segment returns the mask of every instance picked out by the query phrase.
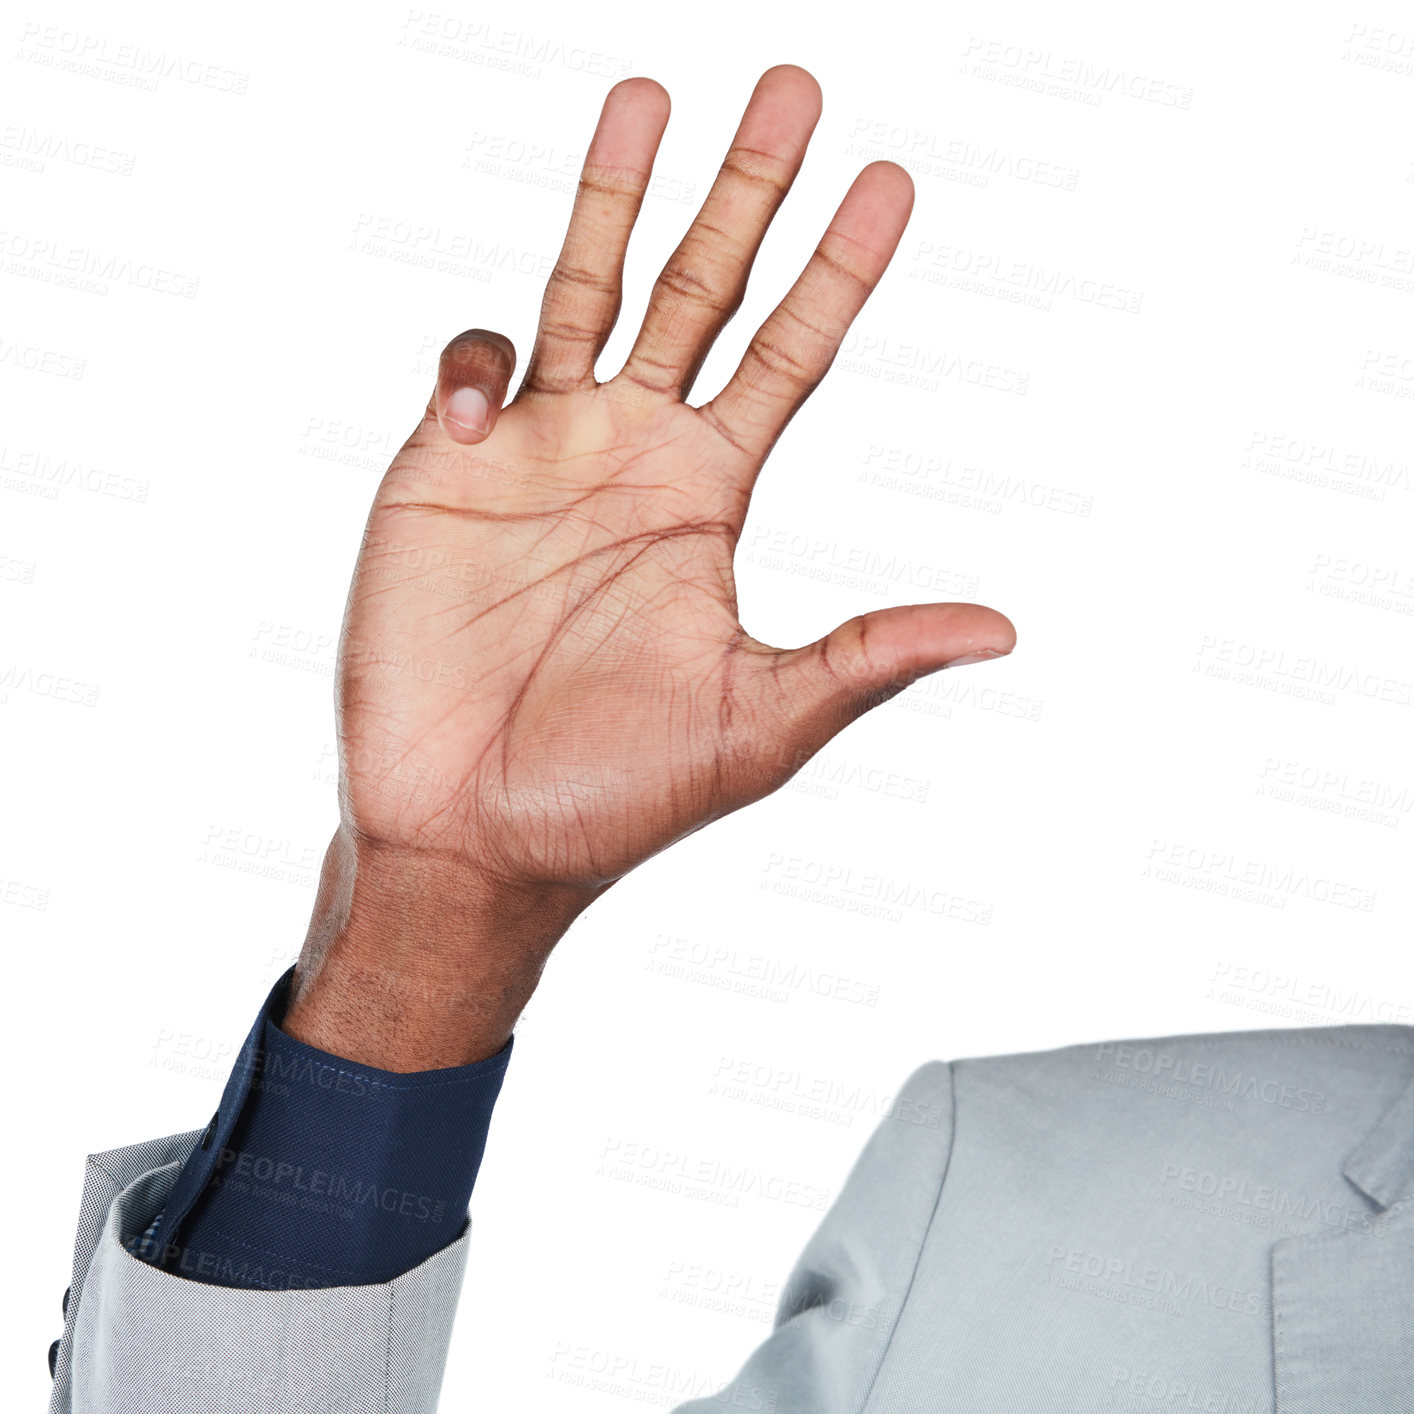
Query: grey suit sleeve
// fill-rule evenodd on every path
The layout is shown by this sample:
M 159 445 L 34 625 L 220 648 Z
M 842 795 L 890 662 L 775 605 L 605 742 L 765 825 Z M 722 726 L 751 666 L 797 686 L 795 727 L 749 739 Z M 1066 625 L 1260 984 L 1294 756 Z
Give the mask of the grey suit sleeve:
M 50 1414 L 136 1414 L 165 1409 L 227 1414 L 268 1407 L 289 1414 L 433 1414 L 436 1408 L 455 1312 L 465 1271 L 469 1230 L 418 1267 L 386 1283 L 312 1290 L 258 1291 L 196 1283 L 138 1260 L 123 1245 L 156 1215 L 202 1130 L 90 1156 L 80 1212 L 64 1334 L 58 1352 Z M 677 1406 L 673 1414 L 719 1414 L 724 1403 L 782 1414 L 859 1414 L 882 1363 L 909 1289 L 947 1171 L 953 1136 L 953 1067 L 935 1060 L 913 1072 L 859 1155 L 840 1193 L 800 1255 L 784 1287 L 773 1330 L 723 1392 Z
M 63 1333 L 56 1362 L 50 1414 L 144 1414 L 159 1409 L 207 1414 L 248 1414 L 251 1409 L 276 1409 L 288 1414 L 434 1414 L 465 1268 L 470 1223 L 458 1239 L 415 1268 L 386 1283 L 307 1290 L 269 1291 L 212 1286 L 167 1273 L 133 1256 L 123 1244 L 156 1216 L 202 1130 L 89 1156 Z
M 771 1335 L 749 1356 L 735 1380 L 716 1394 L 679 1404 L 671 1414 L 719 1414 L 725 1406 L 770 1411 L 774 1414 L 856 1414 L 863 1408 L 903 1307 L 947 1171 L 954 1123 L 952 1065 L 933 1060 L 912 1073 L 859 1155 L 839 1195 L 804 1248 L 785 1284 Z

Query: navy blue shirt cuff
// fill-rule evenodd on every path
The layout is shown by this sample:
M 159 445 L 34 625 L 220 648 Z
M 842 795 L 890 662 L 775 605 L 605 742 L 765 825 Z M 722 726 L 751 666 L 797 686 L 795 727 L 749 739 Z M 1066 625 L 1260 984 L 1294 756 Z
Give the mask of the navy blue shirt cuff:
M 383 1283 L 411 1269 L 461 1236 L 495 1104 L 513 1048 L 513 1037 L 497 1054 L 469 1066 L 410 1073 L 389 1072 L 343 1059 L 297 1041 L 281 1030 L 293 967 L 276 982 L 235 1064 L 219 1109 L 173 1185 L 166 1207 L 133 1249 L 136 1254 L 182 1277 L 218 1285 L 272 1290 Z

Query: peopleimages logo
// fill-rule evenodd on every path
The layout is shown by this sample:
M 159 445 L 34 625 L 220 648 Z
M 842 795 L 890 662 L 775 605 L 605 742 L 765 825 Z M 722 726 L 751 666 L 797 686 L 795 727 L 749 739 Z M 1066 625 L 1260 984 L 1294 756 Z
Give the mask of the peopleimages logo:
M 1264 1310 L 1258 1292 L 1239 1289 L 1225 1282 L 1189 1273 L 1185 1275 L 1166 1267 L 1147 1265 L 1134 1256 L 1119 1256 L 1056 1245 L 1051 1248 L 1047 1261 L 1050 1284 L 1110 1299 L 1132 1295 L 1151 1297 L 1151 1301 L 1124 1301 L 1177 1315 L 1195 1305 L 1204 1305 L 1236 1314 L 1260 1317 Z
M 1295 1232 L 1300 1224 L 1318 1221 L 1330 1227 L 1369 1233 L 1376 1230 L 1369 1215 L 1334 1199 L 1297 1194 L 1273 1184 L 1258 1182 L 1248 1175 L 1221 1174 L 1173 1162 L 1165 1163 L 1159 1185 L 1169 1193 L 1172 1206 L 1186 1206 L 1218 1216 L 1237 1216 L 1247 1220 L 1255 1218 L 1257 1226 L 1270 1226 Z
M 308 1168 L 264 1155 L 224 1148 L 220 1151 L 214 1181 L 215 1185 L 270 1198 L 290 1206 L 312 1206 L 295 1195 L 327 1198 L 332 1205 L 372 1208 L 436 1224 L 441 1222 L 447 1209 L 444 1198 L 383 1186 L 341 1173 Z M 269 1188 L 248 1186 L 252 1182 Z
M 1278 1080 L 1264 1080 L 1241 1071 L 1230 1071 L 1220 1064 L 1193 1061 L 1147 1047 L 1124 1043 L 1103 1043 L 1096 1047 L 1095 1059 L 1112 1067 L 1146 1076 L 1157 1082 L 1209 1091 L 1229 1097 L 1256 1099 L 1262 1102 L 1313 1114 L 1324 1113 L 1327 1097 L 1321 1092 L 1297 1087 Z

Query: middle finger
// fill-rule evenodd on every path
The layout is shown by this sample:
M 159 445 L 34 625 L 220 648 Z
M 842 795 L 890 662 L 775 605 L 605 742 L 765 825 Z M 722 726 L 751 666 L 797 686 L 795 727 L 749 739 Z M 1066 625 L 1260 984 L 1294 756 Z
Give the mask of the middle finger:
M 694 223 L 662 271 L 654 287 L 645 320 L 619 376 L 673 398 L 686 398 L 715 339 L 742 303 L 750 270 L 767 228 L 796 177 L 821 110 L 821 91 L 814 77 L 798 66 L 786 64 L 767 69 L 756 85 L 722 167 Z

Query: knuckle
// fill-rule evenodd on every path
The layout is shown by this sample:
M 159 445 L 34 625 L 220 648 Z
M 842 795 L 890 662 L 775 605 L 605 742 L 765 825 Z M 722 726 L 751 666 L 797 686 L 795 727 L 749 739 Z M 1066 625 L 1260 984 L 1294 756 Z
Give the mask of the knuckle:
M 585 289 L 598 294 L 609 296 L 617 296 L 617 284 L 612 280 L 606 278 L 587 268 L 561 262 L 556 265 L 550 276 L 550 284 L 558 286 L 567 285 L 575 289 Z
M 614 199 L 637 199 L 641 193 L 644 185 L 640 174 L 632 169 L 599 165 L 591 169 L 586 168 L 580 179 L 579 190 Z
M 663 271 L 659 278 L 660 289 L 676 296 L 682 301 L 716 314 L 726 314 L 735 307 L 730 299 L 723 299 L 717 291 L 715 283 L 710 277 L 699 274 L 692 264 L 682 258 L 674 258 Z
M 771 191 L 777 200 L 783 199 L 790 183 L 786 180 L 784 164 L 773 155 L 749 148 L 735 147 L 728 152 L 722 166 L 722 172 L 740 180 L 765 187 Z
M 541 327 L 542 334 L 549 339 L 567 342 L 592 344 L 597 343 L 600 334 L 598 330 L 570 321 L 557 321 L 551 320 L 543 323 Z
M 866 296 L 872 289 L 872 283 L 847 261 L 827 248 L 823 242 L 815 251 L 814 258 L 827 268 L 835 275 L 853 285 Z
M 758 337 L 755 343 L 758 358 L 777 371 L 793 374 L 803 378 L 810 375 L 811 365 L 796 356 L 774 339 Z

